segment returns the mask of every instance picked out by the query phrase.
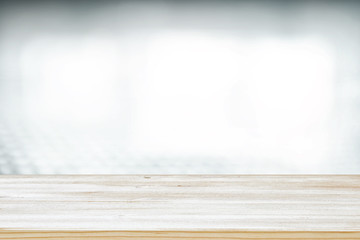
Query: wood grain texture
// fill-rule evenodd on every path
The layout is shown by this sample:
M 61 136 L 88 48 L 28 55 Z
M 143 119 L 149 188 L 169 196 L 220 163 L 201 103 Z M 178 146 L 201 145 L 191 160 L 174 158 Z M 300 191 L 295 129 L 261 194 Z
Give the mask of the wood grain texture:
M 0 239 L 158 239 L 162 240 L 177 239 L 310 239 L 360 239 L 360 175 L 339 176 L 323 175 L 296 176 L 284 175 L 195 175 L 155 176 L 123 175 L 119 176 L 105 175 L 55 176 L 0 176 Z

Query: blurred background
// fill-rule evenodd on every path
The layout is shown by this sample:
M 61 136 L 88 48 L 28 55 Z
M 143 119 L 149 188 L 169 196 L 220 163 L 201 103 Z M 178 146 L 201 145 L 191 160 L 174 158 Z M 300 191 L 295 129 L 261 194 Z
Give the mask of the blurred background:
M 238 174 L 271 173 L 329 173 L 343 174 L 360 173 L 360 1 L 281 0 L 217 1 L 177 1 L 173 0 L 123 1 L 60 0 L 36 1 L 1 1 L 0 2 L 0 174 L 159 174 L 234 173 Z

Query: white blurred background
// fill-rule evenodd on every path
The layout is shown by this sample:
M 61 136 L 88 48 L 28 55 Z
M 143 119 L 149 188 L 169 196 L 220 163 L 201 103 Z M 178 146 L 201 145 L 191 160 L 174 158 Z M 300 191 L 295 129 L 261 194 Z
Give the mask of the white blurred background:
M 238 174 L 269 173 L 360 173 L 360 1 L 304 1 L 259 0 L 247 1 L 177 1 L 173 0 L 155 1 L 53 1 L 4 1 L 0 1 L 0 174 L 35 174 L 117 173 L 137 174 L 234 173 Z

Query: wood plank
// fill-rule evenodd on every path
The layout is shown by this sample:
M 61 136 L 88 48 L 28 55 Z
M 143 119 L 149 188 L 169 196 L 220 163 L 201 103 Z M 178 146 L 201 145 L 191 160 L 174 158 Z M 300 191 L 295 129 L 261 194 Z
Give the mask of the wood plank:
M 38 176 L 0 176 L 0 239 L 159 239 L 163 240 L 174 239 L 318 239 L 360 239 L 360 175 L 178 175 L 151 175 L 147 176 L 131 175 L 68 175 Z

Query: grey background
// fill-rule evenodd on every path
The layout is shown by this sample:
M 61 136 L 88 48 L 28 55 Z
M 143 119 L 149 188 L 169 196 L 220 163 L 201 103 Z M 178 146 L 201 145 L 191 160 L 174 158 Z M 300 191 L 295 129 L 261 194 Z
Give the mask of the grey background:
M 347 174 L 360 172 L 360 126 L 360 1 L 269 1 L 0 1 L 0 174 L 153 173 L 165 174 L 182 173 L 325 173 Z M 248 70 L 246 66 L 250 66 L 257 81 L 245 74 Z M 248 64 L 247 56 L 261 56 Z M 273 55 L 255 51 L 262 47 Z M 312 79 L 301 79 L 297 74 L 304 74 Z M 293 75 L 287 71 L 288 65 L 295 70 Z M 266 41 L 271 45 L 260 45 Z

